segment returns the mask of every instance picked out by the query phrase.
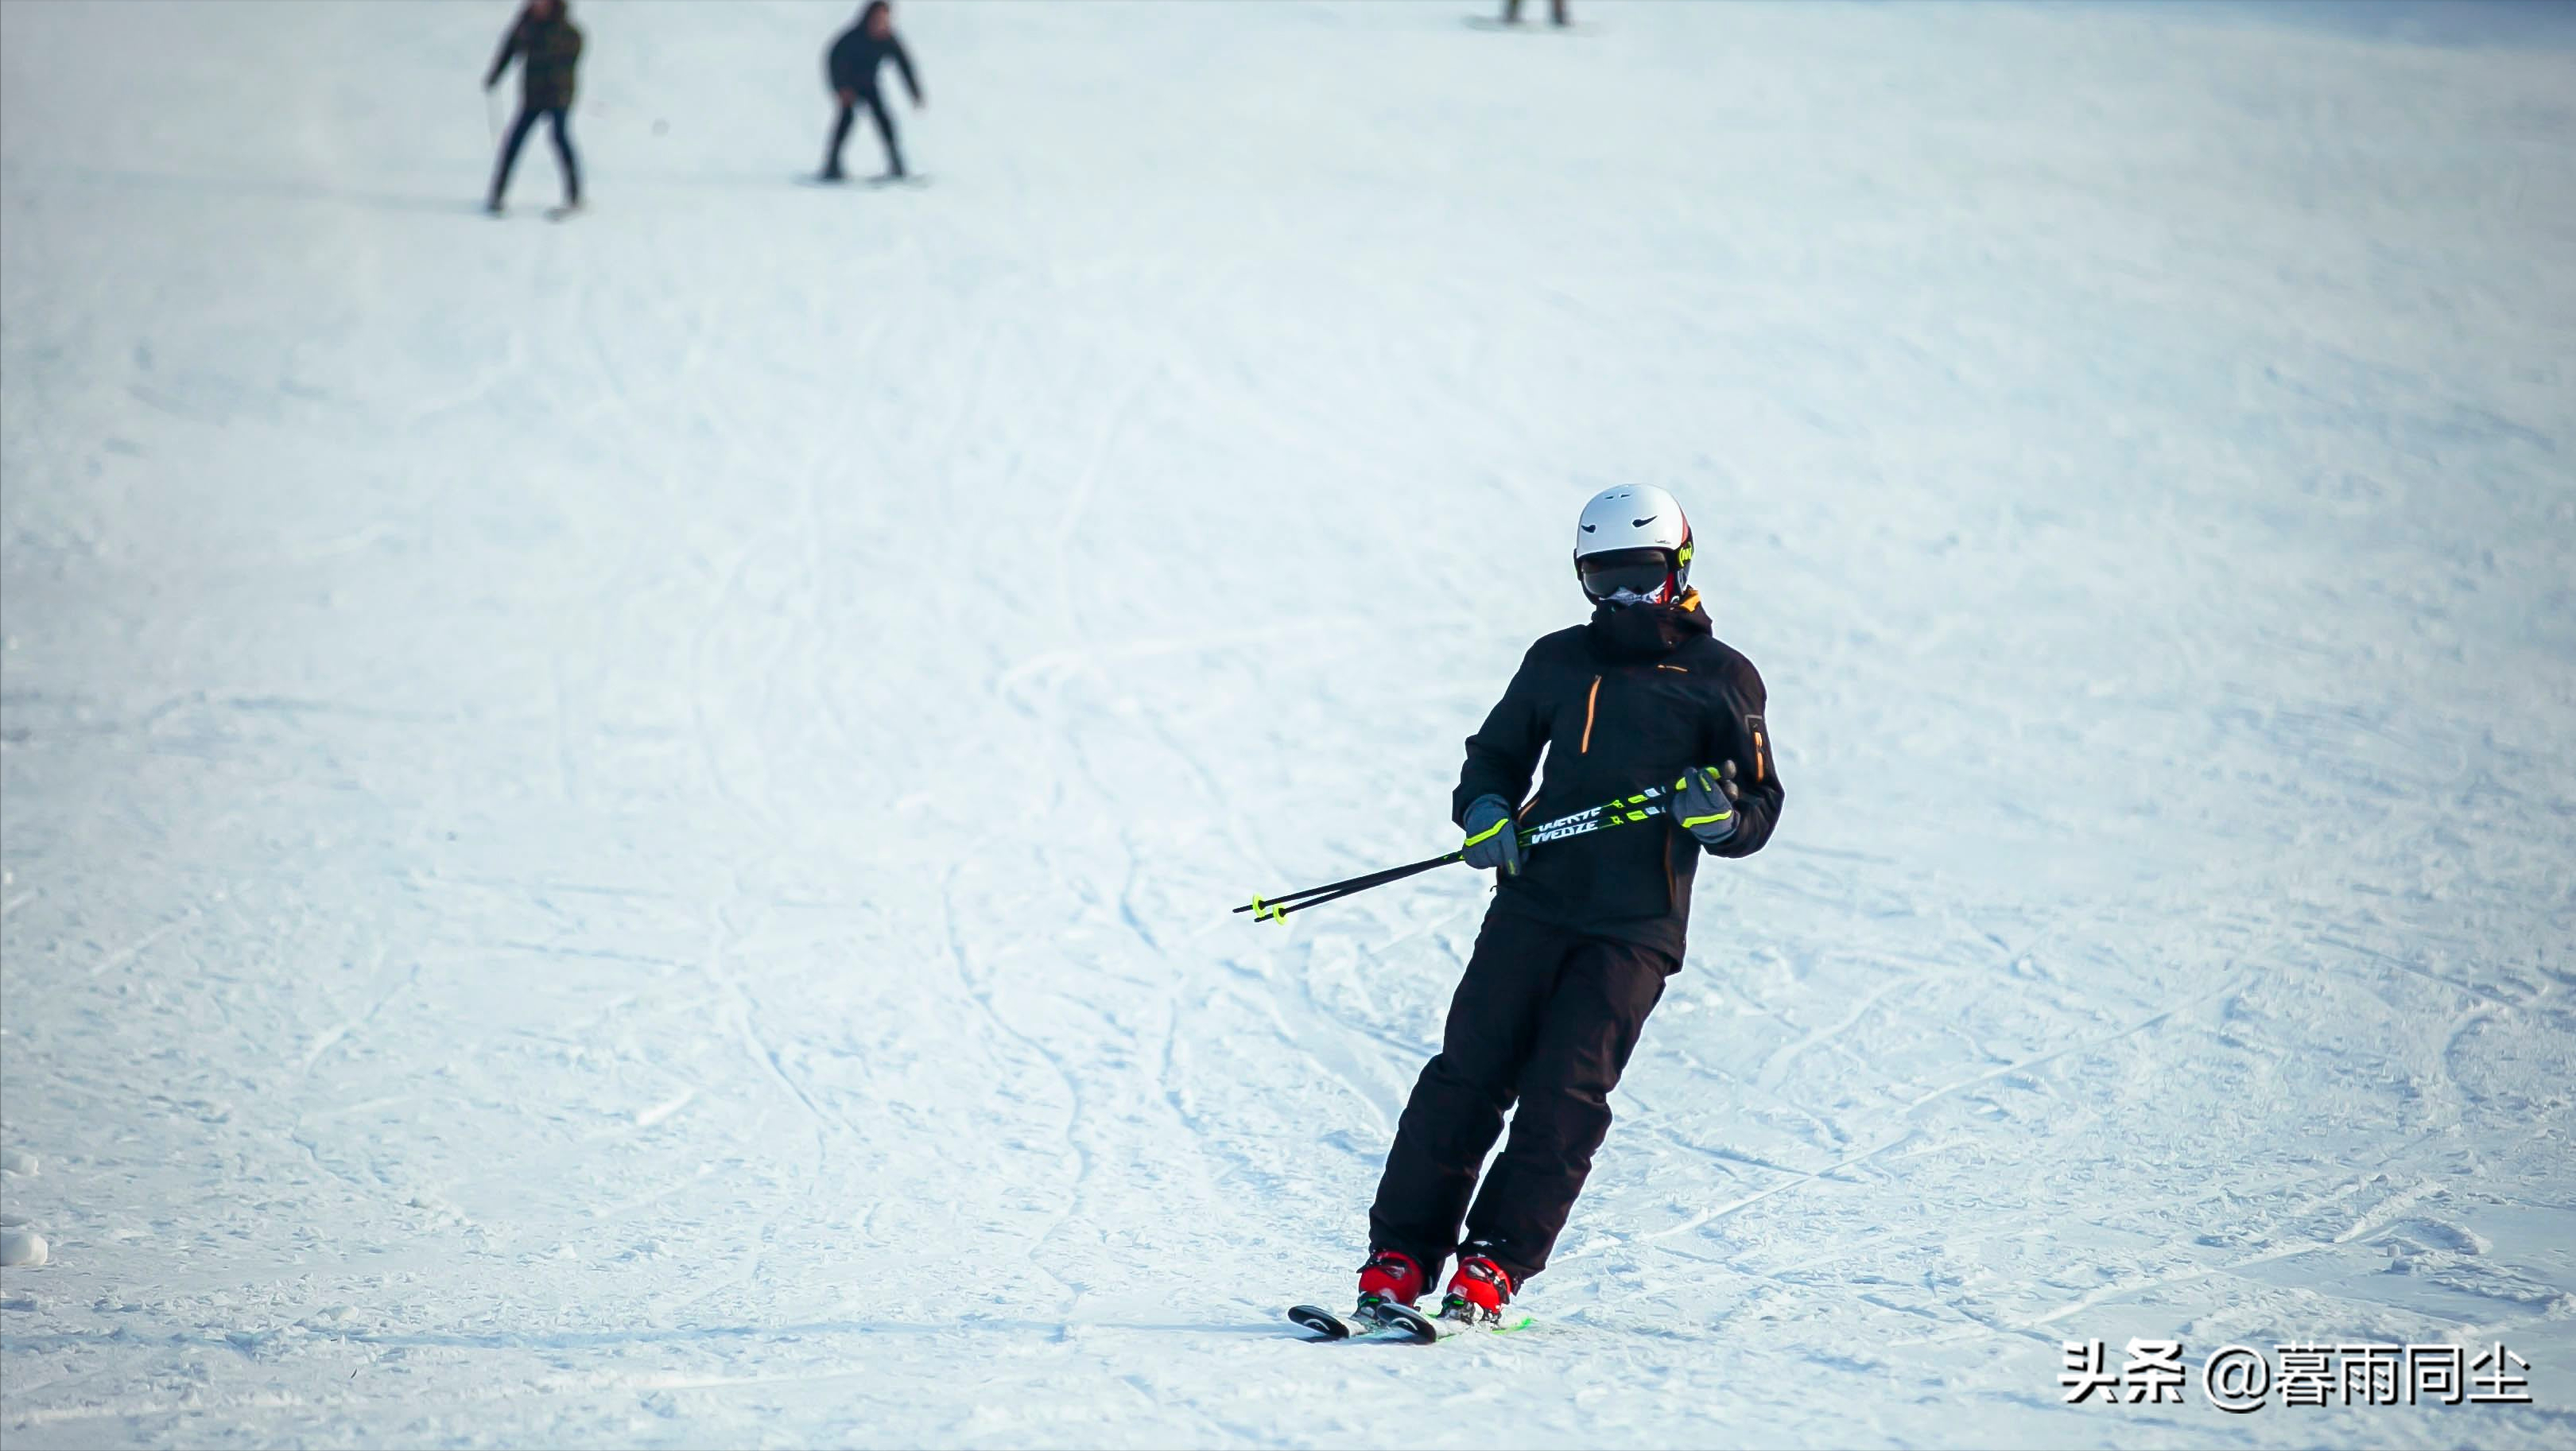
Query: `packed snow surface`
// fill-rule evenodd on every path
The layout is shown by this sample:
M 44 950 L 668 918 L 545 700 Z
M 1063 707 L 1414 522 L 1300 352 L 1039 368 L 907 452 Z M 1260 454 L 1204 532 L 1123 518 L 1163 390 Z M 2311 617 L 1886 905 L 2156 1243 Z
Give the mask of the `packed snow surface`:
M 474 87 L 508 11 L 500 4 L 0 5 L 0 666 L 0 1077 L 1 1207 L 52 1255 L 0 1281 L 0 1434 L 14 1450 L 97 1444 L 2576 1444 L 2576 54 L 2563 25 L 2342 24 L 2334 7 L 1580 5 L 1576 33 L 1482 31 L 1453 6 L 902 6 L 931 108 L 896 111 L 928 187 L 820 189 L 821 50 L 851 6 L 581 3 L 587 215 L 552 226 L 553 156 L 533 143 L 504 220 L 476 214 L 494 121 Z M 1376 1171 L 1486 901 L 1462 868 L 1257 928 L 1234 903 L 1443 849 L 1458 748 L 1533 636 L 1578 617 L 1567 532 L 1590 491 L 1628 481 L 1685 498 L 1718 631 L 1763 668 L 1790 800 L 1767 852 L 1703 872 L 1692 949 L 1614 1102 L 1619 1119 L 1523 1334 L 1409 1349 L 1301 1345 L 1280 1308 L 1348 1297 Z M 2503 1343 L 2530 1362 L 2534 1405 L 2401 1410 L 2062 1405 L 2065 1340 L 2224 1342 Z

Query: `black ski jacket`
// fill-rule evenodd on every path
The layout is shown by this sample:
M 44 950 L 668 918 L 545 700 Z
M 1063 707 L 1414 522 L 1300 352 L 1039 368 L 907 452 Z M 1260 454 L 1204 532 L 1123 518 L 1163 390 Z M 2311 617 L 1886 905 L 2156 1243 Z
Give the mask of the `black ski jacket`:
M 883 62 L 892 59 L 913 102 L 918 105 L 921 92 L 908 54 L 899 38 L 891 34 L 881 41 L 867 33 L 863 23 L 841 34 L 829 50 L 826 75 L 833 91 L 848 91 L 864 96 L 876 94 L 877 76 Z
M 1704 848 L 1663 816 L 1531 847 L 1518 876 L 1500 875 L 1495 906 L 1585 934 L 1653 947 L 1679 960 L 1683 954 L 1691 888 L 1699 854 L 1745 857 L 1763 848 L 1785 800 L 1764 716 L 1765 688 L 1750 660 L 1715 638 L 1694 593 L 1675 606 L 1600 607 L 1589 623 L 1545 635 L 1531 647 L 1500 701 L 1466 743 L 1465 762 L 1453 798 L 1453 821 L 1484 795 L 1521 802 L 1545 749 L 1544 781 L 1516 815 L 1524 827 L 1567 815 L 1652 785 L 1672 786 L 1689 767 L 1736 762 L 1740 794 L 1737 832 L 1718 847 Z
M 534 111 L 569 108 L 574 100 L 576 70 L 584 42 L 581 33 L 569 20 L 569 4 L 558 4 L 553 20 L 540 21 L 523 11 L 504 37 L 485 80 L 486 88 L 496 84 L 514 56 L 521 60 L 522 108 Z

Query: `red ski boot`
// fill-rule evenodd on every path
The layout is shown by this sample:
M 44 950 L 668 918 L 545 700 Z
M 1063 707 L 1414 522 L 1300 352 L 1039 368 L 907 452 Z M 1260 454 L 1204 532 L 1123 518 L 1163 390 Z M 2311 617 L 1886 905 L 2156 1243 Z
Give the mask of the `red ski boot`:
M 1510 1302 L 1515 1287 L 1510 1277 L 1480 1246 L 1463 1246 L 1459 1252 L 1459 1262 L 1447 1286 L 1438 1319 L 1474 1328 L 1493 1329 L 1502 1325 L 1502 1306 Z
M 1361 1269 L 1356 1318 L 1373 1323 L 1383 1318 L 1383 1309 L 1390 1304 L 1411 1307 L 1426 1289 L 1425 1275 L 1419 1265 L 1409 1256 L 1394 1250 L 1378 1250 Z

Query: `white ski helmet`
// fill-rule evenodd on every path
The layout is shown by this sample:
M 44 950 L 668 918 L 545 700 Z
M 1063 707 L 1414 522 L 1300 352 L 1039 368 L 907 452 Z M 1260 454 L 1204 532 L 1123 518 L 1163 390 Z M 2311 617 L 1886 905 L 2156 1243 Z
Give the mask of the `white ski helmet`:
M 1573 558 L 1578 577 L 1587 596 L 1597 603 L 1613 601 L 1671 604 L 1686 590 L 1693 551 L 1691 529 L 1677 500 L 1666 490 L 1649 485 L 1615 487 L 1597 494 L 1580 514 Z

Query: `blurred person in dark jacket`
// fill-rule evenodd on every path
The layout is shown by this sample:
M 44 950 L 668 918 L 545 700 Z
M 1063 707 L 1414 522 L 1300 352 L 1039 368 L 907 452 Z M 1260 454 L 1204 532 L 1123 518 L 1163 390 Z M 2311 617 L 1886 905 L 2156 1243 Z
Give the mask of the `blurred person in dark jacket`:
M 895 129 L 876 80 L 881 67 L 889 58 L 893 62 L 916 109 L 925 105 L 908 52 L 894 32 L 889 0 L 868 0 L 856 24 L 836 38 L 827 56 L 827 78 L 839 107 L 821 177 L 825 181 L 843 180 L 842 153 L 859 109 L 867 109 L 887 155 L 889 179 L 907 176 Z
M 1550 23 L 1561 27 L 1569 24 L 1567 0 L 1550 0 Z M 1502 18 L 1504 24 L 1518 24 L 1520 19 L 1521 0 L 1505 0 Z
M 486 206 L 488 212 L 499 215 L 519 151 L 540 117 L 551 122 L 551 139 L 563 172 L 566 211 L 581 206 L 580 168 L 569 138 L 568 113 L 575 96 L 575 75 L 583 44 L 582 34 L 568 19 L 568 0 L 528 0 L 502 41 L 483 85 L 487 92 L 496 86 L 513 58 L 521 65 L 521 108 L 503 143 Z

